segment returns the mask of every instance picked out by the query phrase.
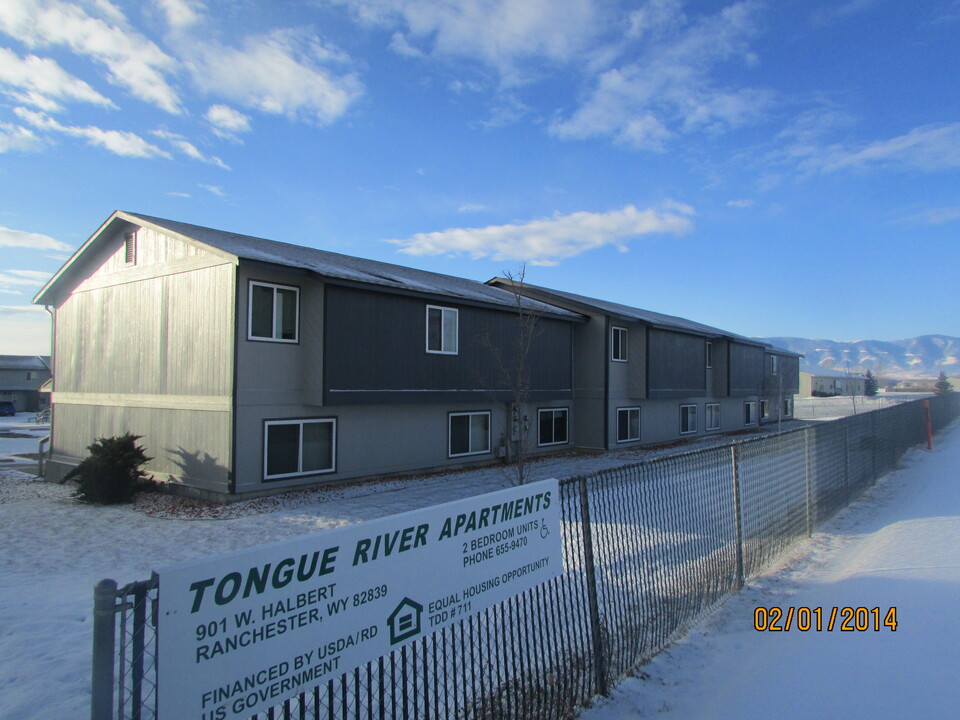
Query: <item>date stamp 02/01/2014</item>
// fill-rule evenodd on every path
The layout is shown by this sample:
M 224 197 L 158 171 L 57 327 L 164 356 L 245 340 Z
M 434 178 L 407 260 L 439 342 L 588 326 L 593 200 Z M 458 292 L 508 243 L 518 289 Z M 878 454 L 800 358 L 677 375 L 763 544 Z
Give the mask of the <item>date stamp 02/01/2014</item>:
M 784 632 L 794 630 L 805 632 L 839 631 L 846 632 L 878 632 L 885 630 L 896 632 L 897 626 L 897 608 L 893 606 L 885 609 L 878 607 L 819 607 L 758 607 L 754 612 L 754 630 L 761 631 Z

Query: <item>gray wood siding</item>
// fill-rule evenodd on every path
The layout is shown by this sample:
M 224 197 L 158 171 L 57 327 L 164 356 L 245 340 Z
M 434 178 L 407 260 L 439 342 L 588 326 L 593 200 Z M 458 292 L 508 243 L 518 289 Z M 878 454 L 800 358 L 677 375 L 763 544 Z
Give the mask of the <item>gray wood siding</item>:
M 784 396 L 788 396 L 799 393 L 799 358 L 791 356 L 778 355 L 774 353 L 767 355 L 766 361 L 768 366 L 765 373 L 764 394 L 768 396 L 777 396 L 782 392 Z M 773 355 L 778 357 L 778 375 L 772 375 L 770 371 L 770 359 Z
M 753 396 L 761 394 L 764 380 L 764 351 L 762 347 L 748 345 L 730 341 L 729 346 L 729 370 L 730 396 L 737 397 Z
M 325 397 L 328 404 L 387 402 L 431 402 L 497 395 L 510 387 L 505 369 L 514 362 L 517 339 L 517 315 L 510 311 L 501 311 L 331 285 L 327 287 L 326 308 Z M 531 398 L 569 397 L 571 385 L 571 323 L 540 317 L 528 359 L 528 367 L 536 370 L 531 373 Z M 458 309 L 458 353 L 454 355 L 426 353 L 426 308 L 427 304 Z
M 704 337 L 650 328 L 648 335 L 648 377 L 650 398 L 663 398 L 697 396 L 703 396 L 706 391 L 705 352 L 705 341 Z

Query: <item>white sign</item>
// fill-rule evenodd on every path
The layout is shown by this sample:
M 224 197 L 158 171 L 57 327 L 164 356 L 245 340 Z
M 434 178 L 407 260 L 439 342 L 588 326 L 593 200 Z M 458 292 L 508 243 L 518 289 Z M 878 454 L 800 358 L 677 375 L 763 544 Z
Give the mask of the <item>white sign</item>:
M 383 655 L 396 648 L 562 574 L 558 480 L 547 480 L 206 560 L 180 565 L 160 573 L 160 612 L 158 632 L 158 716 L 167 719 L 223 720 L 246 717 Z

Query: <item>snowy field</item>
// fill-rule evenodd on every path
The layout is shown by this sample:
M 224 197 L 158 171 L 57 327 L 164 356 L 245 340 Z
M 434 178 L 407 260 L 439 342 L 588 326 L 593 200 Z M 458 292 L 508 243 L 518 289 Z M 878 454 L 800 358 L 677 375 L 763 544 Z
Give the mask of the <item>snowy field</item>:
M 76 503 L 69 487 L 44 483 L 25 473 L 0 469 L 0 690 L 0 718 L 75 718 L 89 715 L 92 587 L 105 576 L 123 583 L 148 578 L 151 571 L 179 561 L 226 552 L 507 487 L 510 479 L 497 467 L 460 472 L 419 476 L 293 493 L 221 506 L 155 494 L 141 495 L 134 505 L 103 508 Z M 730 669 L 751 662 L 763 669 L 767 664 L 766 654 L 779 647 L 781 653 L 794 645 L 794 635 L 748 633 L 752 615 L 743 620 L 725 615 L 758 603 L 795 602 L 786 592 L 801 592 L 804 583 L 824 582 L 818 573 L 834 551 L 852 545 L 858 532 L 857 510 L 807 544 L 813 558 L 808 568 L 800 560 L 780 573 L 754 583 L 705 626 L 643 669 L 657 680 L 633 681 L 617 692 L 618 702 L 608 702 L 584 716 L 596 720 L 637 716 L 637 707 L 651 714 L 700 700 L 710 706 L 718 689 L 730 683 Z M 802 671 L 811 676 L 836 674 L 831 659 L 888 662 L 869 649 L 871 643 L 883 642 L 910 651 L 908 627 L 917 624 L 921 610 L 929 627 L 954 616 L 948 607 L 929 607 L 912 597 L 903 602 L 903 627 L 893 636 L 812 635 L 805 639 L 824 666 Z M 932 454 L 912 450 L 905 463 L 908 468 L 885 479 L 864 506 L 876 515 L 878 506 L 949 476 L 955 480 L 960 453 L 960 431 L 955 429 Z M 567 477 L 626 464 L 677 449 L 553 457 L 535 463 L 535 478 Z M 946 551 L 930 542 L 930 533 L 951 530 L 959 541 L 949 548 L 955 559 L 960 540 L 959 506 L 939 526 L 908 531 L 909 525 L 877 538 L 873 545 L 883 548 L 908 535 L 918 554 Z M 714 657 L 714 652 L 726 652 L 712 690 L 702 692 L 693 672 Z M 36 452 L 36 439 L 0 438 L 0 453 Z M 691 714 L 674 717 L 768 717 L 776 713 L 708 715 L 694 705 Z M 44 429 L 16 428 L 8 421 L 0 424 L 0 433 L 44 434 Z M 855 581 L 872 560 L 868 557 L 846 571 Z M 738 649 L 763 641 L 767 644 L 753 656 L 742 655 Z M 754 704 L 768 695 L 759 685 L 748 691 Z M 884 604 L 863 592 L 848 602 Z M 671 666 L 672 661 L 689 646 L 692 660 Z M 684 450 L 717 442 L 720 438 L 681 446 Z M 783 671 L 787 683 L 797 683 L 797 671 Z M 10 449 L 13 441 L 23 442 L 26 450 Z M 960 501 L 960 488 L 951 497 Z M 943 652 L 934 658 L 948 660 Z
M 904 456 L 900 469 L 882 478 L 858 503 L 846 509 L 788 556 L 780 567 L 755 580 L 674 645 L 664 651 L 580 717 L 584 720 L 624 720 L 630 718 L 660 717 L 679 720 L 844 718 L 870 720 L 957 717 L 960 695 L 957 671 L 960 663 L 960 499 L 960 422 L 956 421 L 935 439 L 935 450 L 913 449 Z M 758 632 L 752 628 L 757 608 L 824 607 L 824 622 L 831 607 L 897 607 L 897 629 L 860 632 L 820 631 Z

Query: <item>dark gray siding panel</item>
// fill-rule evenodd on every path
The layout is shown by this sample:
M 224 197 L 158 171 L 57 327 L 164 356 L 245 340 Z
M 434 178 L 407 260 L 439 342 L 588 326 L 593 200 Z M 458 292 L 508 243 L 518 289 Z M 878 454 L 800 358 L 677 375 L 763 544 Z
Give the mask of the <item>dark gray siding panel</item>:
M 755 395 L 760 395 L 764 380 L 764 352 L 762 347 L 747 345 L 735 342 L 729 342 L 729 362 L 730 396 L 739 397 Z
M 325 372 L 325 403 L 347 404 L 461 401 L 503 391 L 510 387 L 505 368 L 511 367 L 516 356 L 518 315 L 513 312 L 458 305 L 454 302 L 429 302 L 419 298 L 327 285 L 326 295 Z M 537 370 L 530 376 L 531 396 L 536 399 L 565 398 L 571 396 L 571 322 L 540 317 L 527 365 Z M 427 304 L 458 309 L 458 355 L 426 353 L 426 308 Z
M 705 357 L 705 339 L 698 336 L 655 329 L 650 329 L 648 336 L 648 360 L 649 398 L 687 397 L 693 395 L 704 395 L 706 388 Z
M 767 367 L 765 373 L 765 383 L 764 394 L 770 396 L 779 394 L 790 395 L 799 393 L 799 358 L 791 356 L 773 354 L 768 354 L 767 361 Z M 770 355 L 776 355 L 778 359 L 778 374 L 773 376 L 770 372 Z

